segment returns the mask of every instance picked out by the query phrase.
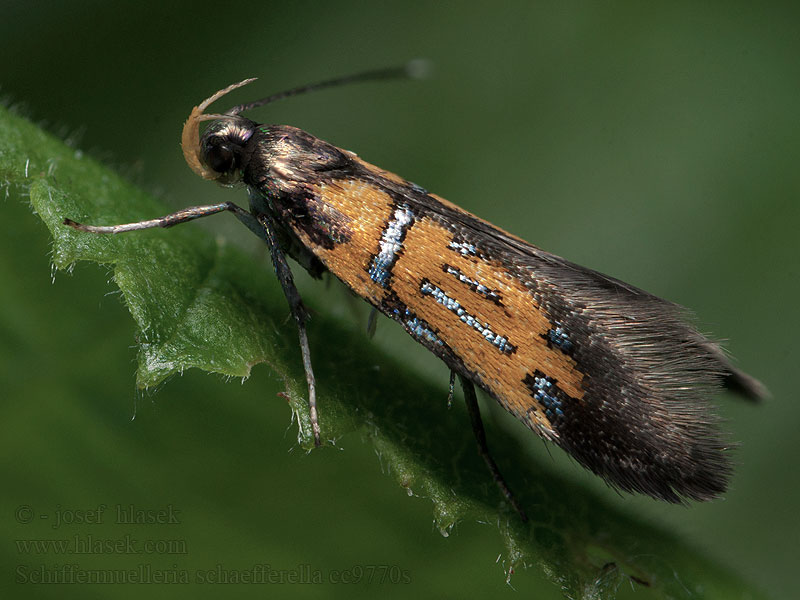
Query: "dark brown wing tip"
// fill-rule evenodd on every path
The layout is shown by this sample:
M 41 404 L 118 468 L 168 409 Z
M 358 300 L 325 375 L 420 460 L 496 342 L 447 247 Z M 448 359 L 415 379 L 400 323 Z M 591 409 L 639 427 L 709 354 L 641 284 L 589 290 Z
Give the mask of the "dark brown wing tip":
M 759 402 L 770 398 L 771 394 L 765 385 L 753 377 L 737 369 L 732 369 L 726 376 L 724 382 L 725 386 L 731 391 L 741 395 L 747 399 L 755 402 Z

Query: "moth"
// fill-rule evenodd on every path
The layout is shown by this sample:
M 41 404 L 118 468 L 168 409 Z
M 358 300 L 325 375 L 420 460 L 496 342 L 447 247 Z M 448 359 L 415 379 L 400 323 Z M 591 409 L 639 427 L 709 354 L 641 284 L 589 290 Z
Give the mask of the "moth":
M 83 225 L 66 218 L 65 224 L 88 233 L 118 233 L 154 227 L 167 227 L 228 210 L 268 245 L 274 268 L 298 328 L 309 393 L 309 411 L 316 445 L 322 438 L 317 413 L 316 388 L 306 330 L 307 313 L 293 280 L 287 255 L 316 277 L 328 270 L 376 310 L 395 321 L 460 377 L 479 450 L 502 492 L 524 520 L 526 513 L 509 489 L 489 453 L 474 390 L 476 384 L 535 433 L 565 450 L 577 461 L 619 490 L 642 493 L 669 502 L 713 499 L 725 491 L 731 472 L 728 448 L 708 398 L 723 384 L 753 400 L 767 394 L 763 385 L 734 366 L 717 343 L 698 332 L 683 308 L 614 278 L 553 255 L 481 219 L 421 187 L 293 126 L 258 124 L 241 113 L 288 96 L 348 82 L 407 76 L 406 68 L 363 73 L 290 90 L 216 114 L 204 111 L 222 96 L 254 80 L 249 79 L 222 89 L 193 109 L 183 128 L 182 147 L 187 164 L 200 176 L 227 186 L 244 185 L 249 192 L 249 211 L 231 202 L 193 207 L 153 220 L 110 226 Z M 200 123 L 211 122 L 200 136 Z

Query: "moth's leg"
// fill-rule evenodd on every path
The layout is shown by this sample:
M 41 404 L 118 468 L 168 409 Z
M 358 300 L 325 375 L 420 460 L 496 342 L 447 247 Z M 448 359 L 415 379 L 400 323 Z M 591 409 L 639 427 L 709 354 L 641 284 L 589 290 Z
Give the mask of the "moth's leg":
M 367 326 L 367 334 L 370 339 L 374 337 L 376 331 L 377 323 L 377 319 L 379 312 L 376 308 L 373 307 L 370 312 L 368 319 Z
M 78 223 L 68 218 L 63 219 L 64 224 L 80 231 L 103 234 L 114 234 L 157 227 L 166 228 L 199 218 L 226 211 L 231 212 L 252 231 L 267 242 L 275 270 L 288 301 L 299 330 L 301 348 L 309 391 L 309 406 L 315 445 L 321 445 L 316 406 L 315 382 L 310 360 L 310 354 L 305 326 L 307 314 L 294 283 L 286 258 L 277 241 L 275 233 L 276 229 L 271 219 L 263 214 L 261 219 L 257 219 L 250 213 L 232 202 L 225 202 L 220 204 L 191 207 L 154 219 L 109 226 L 95 226 Z
M 78 230 L 92 233 L 113 234 L 158 227 L 165 228 L 196 219 L 208 216 L 225 211 L 232 211 L 242 220 L 242 214 L 253 219 L 249 213 L 232 202 L 227 202 L 218 204 L 190 207 L 158 218 L 123 224 L 107 226 L 95 226 L 78 223 L 68 218 L 64 219 L 63 224 Z
M 315 446 L 321 446 L 316 400 L 315 381 L 310 356 L 307 333 L 305 325 L 308 315 L 294 282 L 292 274 L 284 253 L 276 237 L 276 227 L 272 217 L 264 213 L 258 216 L 258 222 L 262 225 L 263 237 L 268 245 L 276 275 L 281 285 L 290 307 L 291 312 L 297 324 L 303 361 L 309 392 L 309 411 Z
M 456 372 L 451 369 L 449 380 L 449 388 L 447 404 L 448 409 L 450 409 L 452 405 L 454 397 L 455 391 L 455 386 Z
M 470 418 L 474 434 L 477 440 L 479 453 L 483 458 L 495 482 L 504 496 L 520 516 L 523 522 L 527 522 L 528 518 L 525 512 L 512 493 L 501 474 L 496 464 L 490 455 L 487 444 L 485 433 L 480 414 L 473 382 L 463 376 L 459 376 L 465 396 L 466 405 Z

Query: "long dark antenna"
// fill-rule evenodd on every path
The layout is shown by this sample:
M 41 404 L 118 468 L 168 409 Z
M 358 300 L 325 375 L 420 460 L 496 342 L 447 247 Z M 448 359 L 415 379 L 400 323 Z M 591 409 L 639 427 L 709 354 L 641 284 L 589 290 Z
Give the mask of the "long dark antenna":
M 430 63 L 423 59 L 411 60 L 402 66 L 367 71 L 301 86 L 285 91 L 277 93 L 256 101 L 235 106 L 223 114 L 233 116 L 245 111 L 250 110 L 285 98 L 323 89 L 352 83 L 385 79 L 400 79 L 404 78 L 417 79 L 427 76 L 430 70 Z

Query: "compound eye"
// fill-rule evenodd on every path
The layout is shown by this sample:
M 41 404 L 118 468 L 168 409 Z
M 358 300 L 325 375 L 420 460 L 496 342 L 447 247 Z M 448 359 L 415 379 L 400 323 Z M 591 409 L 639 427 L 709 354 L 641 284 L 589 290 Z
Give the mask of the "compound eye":
M 225 143 L 220 145 L 211 147 L 206 150 L 204 158 L 207 166 L 217 173 L 227 173 L 233 170 L 235 157 L 234 153 L 230 146 Z

